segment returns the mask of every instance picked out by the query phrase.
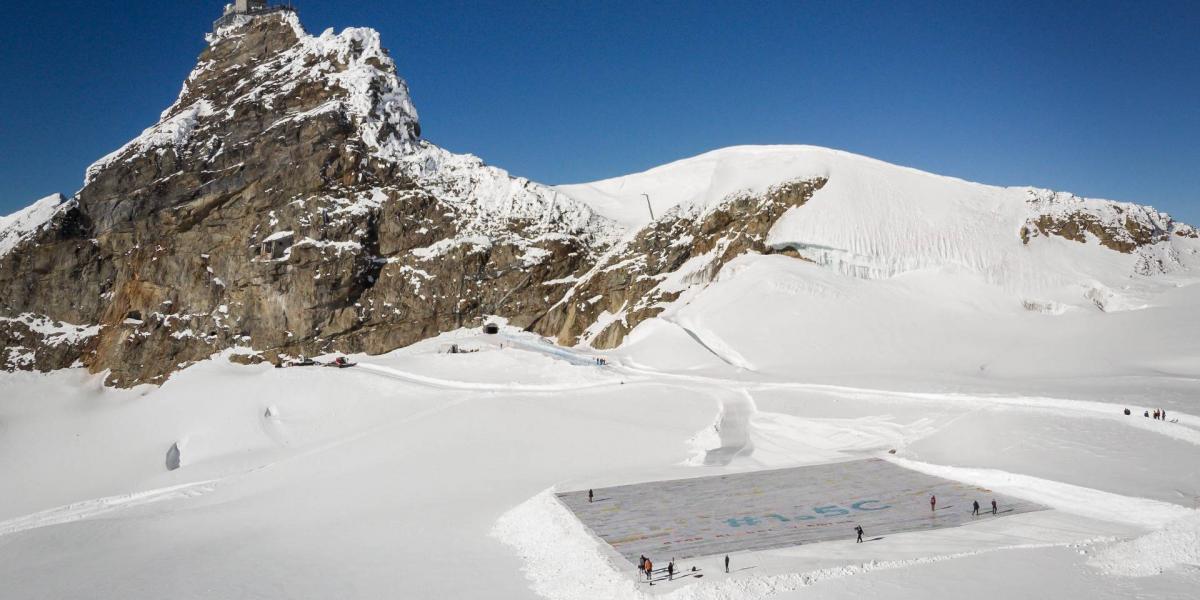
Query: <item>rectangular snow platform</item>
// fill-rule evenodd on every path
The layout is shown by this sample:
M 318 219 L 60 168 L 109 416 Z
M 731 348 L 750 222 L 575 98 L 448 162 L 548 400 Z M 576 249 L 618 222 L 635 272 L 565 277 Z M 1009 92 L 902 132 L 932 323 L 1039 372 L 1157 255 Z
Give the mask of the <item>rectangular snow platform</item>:
M 848 462 L 628 485 L 594 490 L 596 500 L 589 504 L 586 490 L 558 494 L 558 498 L 594 533 L 634 564 L 643 553 L 659 562 L 672 556 L 678 559 L 753 550 L 764 550 L 832 540 L 854 540 L 856 524 L 865 529 L 865 540 L 897 533 L 959 526 L 977 521 L 1042 510 L 1047 507 L 997 494 L 988 490 L 913 471 L 878 458 Z M 971 516 L 973 499 L 979 501 L 981 516 Z M 991 516 L 991 499 L 998 502 L 999 516 Z M 930 495 L 937 495 L 937 510 L 930 511 Z

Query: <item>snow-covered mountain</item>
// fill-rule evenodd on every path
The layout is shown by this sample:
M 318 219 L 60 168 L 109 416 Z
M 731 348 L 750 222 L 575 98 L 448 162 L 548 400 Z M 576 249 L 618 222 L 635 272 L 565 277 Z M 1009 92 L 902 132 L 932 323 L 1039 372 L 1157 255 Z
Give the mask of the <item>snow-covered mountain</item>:
M 1032 311 L 1058 313 L 1073 310 L 1116 311 L 1153 305 L 1157 294 L 1189 278 L 1200 262 L 1197 230 L 1151 208 L 1130 203 L 1079 198 L 1074 195 L 1027 187 L 994 187 L 926 173 L 839 151 L 807 146 L 747 146 L 718 150 L 632 175 L 556 189 L 634 231 L 649 232 L 669 223 L 710 219 L 738 198 L 770 198 L 778 188 L 796 182 L 820 182 L 809 198 L 797 199 L 756 235 L 754 251 L 789 255 L 851 278 L 883 280 L 930 271 L 969 276 L 994 289 L 995 297 Z M 729 232 L 673 231 L 651 250 L 639 236 L 617 245 L 634 251 L 620 253 L 575 287 L 560 312 L 593 316 L 584 322 L 612 327 L 608 334 L 592 325 L 561 330 L 560 342 L 596 338 L 605 347 L 615 346 L 632 327 L 667 308 L 661 299 L 675 300 L 686 289 L 703 288 L 736 254 L 692 249 L 698 236 L 709 239 L 706 249 Z M 614 271 L 657 282 L 631 293 L 611 280 Z M 644 264 L 643 255 L 670 253 L 670 266 Z M 761 205 L 747 212 L 762 215 Z M 746 223 L 746 214 L 733 220 Z
M 230 6 L 174 104 L 142 134 L 92 166 L 76 196 L 51 196 L 0 220 L 0 364 L 0 523 L 0 598 L 412 598 L 714 600 L 1194 597 L 1200 576 L 1200 242 L 1194 229 L 1148 207 L 1041 190 L 978 185 L 820 147 L 730 147 L 625 177 L 551 189 L 424 140 L 415 105 L 375 32 L 364 28 L 308 35 L 292 10 L 251 1 Z M 355 368 L 273 368 L 270 361 L 347 352 Z M 659 566 L 647 579 L 631 563 L 640 549 Z
M 1 332 L 9 368 L 57 369 L 81 363 L 119 385 L 162 381 L 169 373 L 227 347 L 246 346 L 265 353 L 255 358 L 354 350 L 382 352 L 500 313 L 529 325 L 617 235 L 617 226 L 561 193 L 486 165 L 474 156 L 452 154 L 421 139 L 418 118 L 406 85 L 372 29 L 308 35 L 292 10 L 274 11 L 232 19 L 208 37 L 209 44 L 172 105 L 144 133 L 86 169 L 85 185 L 74 198 L 52 211 L 45 202 L 15 218 L 3 237 L 13 247 L 0 264 L 0 313 L 10 319 Z M 61 322 L 96 334 L 56 346 L 25 322 Z
M 229 347 L 248 347 L 256 360 L 335 351 L 380 353 L 495 316 L 568 345 L 619 346 L 638 325 L 691 302 L 728 264 L 746 253 L 782 255 L 846 277 L 878 281 L 933 271 L 974 277 L 1004 302 L 1040 313 L 1143 308 L 1197 265 L 1197 231 L 1150 208 L 1028 188 L 998 188 L 925 173 L 842 152 L 805 146 L 731 147 L 617 179 L 551 188 L 511 175 L 472 156 L 453 154 L 422 139 L 416 107 L 375 31 L 366 28 L 308 35 L 292 10 L 232 19 L 214 33 L 176 100 L 146 132 L 87 168 L 84 186 L 73 199 L 49 198 L 3 221 L 0 285 L 7 367 L 51 370 L 79 363 L 121 385 L 160 381 L 178 369 Z M 30 322 L 56 322 L 91 336 L 45 338 Z

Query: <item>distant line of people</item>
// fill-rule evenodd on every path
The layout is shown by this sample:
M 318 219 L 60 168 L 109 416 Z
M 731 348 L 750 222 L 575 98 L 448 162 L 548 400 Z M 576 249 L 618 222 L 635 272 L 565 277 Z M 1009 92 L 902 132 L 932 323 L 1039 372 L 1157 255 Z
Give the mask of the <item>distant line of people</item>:
M 1144 411 L 1144 418 L 1152 418 L 1156 420 L 1167 421 L 1167 410 L 1159 408 L 1152 411 L 1148 409 Z M 1131 411 L 1129 408 L 1125 408 L 1123 412 L 1127 416 L 1131 415 Z M 1178 422 L 1178 418 L 1175 420 L 1170 422 Z
M 972 505 L 972 516 L 976 516 L 980 515 L 980 505 L 977 500 L 973 500 Z M 992 515 L 998 515 L 998 504 L 994 497 L 991 502 Z M 931 495 L 930 502 L 931 512 L 936 510 L 936 504 L 937 502 L 936 495 Z

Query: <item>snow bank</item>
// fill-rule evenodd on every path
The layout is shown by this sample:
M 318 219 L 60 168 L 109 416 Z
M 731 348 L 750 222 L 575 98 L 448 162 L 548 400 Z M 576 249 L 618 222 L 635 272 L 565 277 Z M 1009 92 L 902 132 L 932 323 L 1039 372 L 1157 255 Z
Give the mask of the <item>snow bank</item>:
M 1181 565 L 1200 566 L 1200 512 L 1169 523 L 1161 529 L 1130 541 L 1121 542 L 1096 552 L 1088 563 L 1111 574 L 1129 576 L 1146 576 L 1158 574 Z
M 491 535 L 512 547 L 524 562 L 523 570 L 534 591 L 544 597 L 556 600 L 591 600 L 645 597 L 631 578 L 621 576 L 610 559 L 604 556 L 600 541 L 593 537 L 577 519 L 555 498 L 553 489 L 548 489 L 504 514 L 497 522 Z

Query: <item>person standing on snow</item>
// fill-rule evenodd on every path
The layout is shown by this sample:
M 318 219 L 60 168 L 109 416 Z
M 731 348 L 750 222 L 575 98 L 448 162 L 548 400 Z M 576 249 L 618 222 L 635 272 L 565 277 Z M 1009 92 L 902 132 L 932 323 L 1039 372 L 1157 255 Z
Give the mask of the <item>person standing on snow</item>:
M 729 572 L 730 559 L 728 555 L 726 555 L 724 560 L 726 573 L 728 574 Z
M 674 563 L 673 558 L 669 563 L 667 568 L 668 574 L 668 580 L 671 581 L 673 580 L 674 567 Z
M 931 512 L 935 510 L 936 508 L 936 496 L 932 494 L 930 500 Z
M 645 562 L 645 571 L 646 577 L 648 581 L 651 579 L 653 571 L 653 563 L 648 557 Z
M 992 515 L 996 515 L 997 513 L 998 508 L 997 503 L 995 499 L 991 499 Z
M 864 530 L 860 525 L 856 525 L 855 530 L 857 534 L 857 539 L 856 543 L 862 543 L 863 541 Z
M 973 501 L 973 509 L 972 516 L 979 516 L 979 512 L 980 506 L 977 500 Z
M 594 494 L 592 489 L 589 489 L 588 493 L 588 497 L 589 503 L 592 503 L 593 501 Z
M 641 555 L 638 562 L 638 566 L 639 572 L 644 574 L 646 562 L 647 560 L 645 556 Z

